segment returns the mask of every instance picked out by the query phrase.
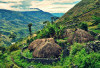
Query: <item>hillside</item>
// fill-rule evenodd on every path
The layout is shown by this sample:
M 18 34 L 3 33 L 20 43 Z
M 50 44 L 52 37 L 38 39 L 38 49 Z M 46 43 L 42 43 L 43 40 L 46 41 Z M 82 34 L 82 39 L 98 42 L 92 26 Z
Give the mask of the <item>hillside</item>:
M 63 16 L 58 20 L 56 22 L 65 24 L 70 23 L 80 22 L 84 21 L 87 22 L 85 21 L 91 22 L 92 20 L 92 16 L 100 16 L 100 0 L 83 0 L 77 4 L 65 14 L 63 15 L 65 16 Z
M 43 28 L 42 23 L 42 22 L 46 21 L 50 21 L 52 19 L 50 18 L 54 16 L 53 15 L 47 12 L 45 12 L 41 10 L 38 9 L 38 11 L 14 11 L 2 9 L 0 9 L 0 33 L 2 33 L 4 35 L 9 36 L 11 33 L 15 33 L 17 35 L 16 38 L 17 39 L 22 38 L 28 36 L 29 32 L 28 30 L 28 26 L 26 26 L 30 23 L 32 23 L 33 24 L 32 29 L 33 32 L 38 30 L 42 28 Z
M 30 10 L 29 14 L 28 12 L 20 12 L 21 16 L 20 14 L 19 17 L 23 16 L 28 19 L 26 19 L 23 20 L 19 18 L 17 21 L 18 25 L 17 26 L 16 22 L 12 25 L 13 22 L 6 22 L 6 21 L 5 17 L 2 23 L 1 22 L 2 26 L 0 28 L 3 29 L 0 31 L 4 34 L 0 34 L 0 68 L 100 68 L 100 20 L 99 13 L 100 15 L 99 9 L 100 1 L 98 0 L 82 0 L 82 1 L 66 13 L 66 14 L 56 21 L 57 22 L 56 24 L 53 20 L 56 17 L 52 17 L 52 20 L 51 22 L 49 21 L 44 22 L 44 24 L 43 29 L 41 22 L 37 23 L 38 22 L 33 22 L 32 32 L 33 31 L 37 31 L 31 34 L 31 27 L 28 32 L 28 29 L 27 24 L 29 24 L 33 19 L 30 18 L 30 21 L 29 18 L 29 17 L 33 17 L 30 15 L 34 15 Z M 21 39 L 16 42 L 9 43 L 10 41 L 14 41 L 12 39 L 17 39 L 15 38 L 10 39 L 5 35 L 9 35 L 10 31 L 14 36 L 17 33 L 18 36 L 20 34 L 19 38 L 23 37 L 23 39 Z M 2 46 L 3 43 L 10 44 L 10 46 L 5 46 L 7 45 Z M 36 21 L 38 16 L 35 16 Z M 8 15 L 12 16 L 10 11 L 10 14 Z M 28 34 L 30 30 L 30 35 L 28 35 Z M 41 18 L 43 20 L 41 16 L 38 18 Z M 24 21 L 25 22 L 20 22 L 20 21 Z M 37 15 L 39 15 L 38 14 L 34 12 Z M 19 31 L 20 29 L 20 32 L 16 32 Z M 16 21 L 16 20 L 17 19 L 13 20 Z M 28 25 L 31 26 L 31 25 L 32 24 Z M 3 27 L 4 24 L 5 27 Z M 27 35 L 27 37 L 24 36 Z M 8 41 L 8 42 L 5 41 L 9 40 Z M 37 30 L 40 29 L 42 30 Z

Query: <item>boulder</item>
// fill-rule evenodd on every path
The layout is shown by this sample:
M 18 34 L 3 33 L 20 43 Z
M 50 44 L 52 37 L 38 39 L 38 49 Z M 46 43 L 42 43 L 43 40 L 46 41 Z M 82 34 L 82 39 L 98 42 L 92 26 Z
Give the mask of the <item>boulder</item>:
M 57 44 L 55 42 L 53 38 L 47 38 L 45 39 L 38 39 L 34 41 L 30 44 L 28 48 L 29 50 L 33 50 L 33 57 L 44 58 L 55 58 L 59 57 L 60 53 L 61 55 L 62 48 Z
M 94 39 L 95 38 L 86 31 L 81 29 L 71 30 L 73 29 L 67 29 L 65 33 L 65 37 L 68 37 L 68 43 L 73 44 L 73 42 L 83 43 L 86 42 L 93 41 Z

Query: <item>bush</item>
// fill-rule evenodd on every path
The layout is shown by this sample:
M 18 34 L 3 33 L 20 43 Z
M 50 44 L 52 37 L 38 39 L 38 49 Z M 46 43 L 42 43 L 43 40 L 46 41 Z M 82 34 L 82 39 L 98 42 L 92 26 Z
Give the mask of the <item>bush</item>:
M 32 38 L 30 39 L 28 39 L 27 42 L 29 44 L 35 39 Z
M 19 49 L 19 46 L 15 44 L 14 44 L 10 46 L 9 49 L 10 52 L 15 51 Z
M 74 55 L 84 47 L 79 43 L 75 43 L 71 46 L 70 55 Z
M 87 31 L 88 31 L 88 25 L 85 23 L 81 23 L 79 26 L 79 28 L 84 30 Z
M 1 46 L 0 45 L 0 50 L 1 50 L 3 54 L 6 49 L 5 47 Z
M 66 28 L 60 25 L 61 26 L 59 26 L 54 23 L 54 24 L 49 23 L 49 24 L 42 29 L 37 35 L 37 38 L 48 38 L 52 37 L 57 38 L 61 38 L 61 37 L 64 32 L 64 28 Z
M 63 62 L 63 66 L 65 67 L 72 68 L 99 68 L 100 66 L 100 54 L 95 52 L 91 52 L 90 54 L 87 53 L 85 48 L 81 45 L 77 43 L 71 46 L 71 48 L 70 55 L 65 58 Z

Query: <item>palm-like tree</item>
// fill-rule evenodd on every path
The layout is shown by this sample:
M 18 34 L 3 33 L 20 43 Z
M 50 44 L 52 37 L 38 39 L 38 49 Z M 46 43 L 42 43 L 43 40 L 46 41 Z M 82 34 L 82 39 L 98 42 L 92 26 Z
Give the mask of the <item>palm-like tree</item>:
M 32 24 L 31 22 L 30 24 L 28 24 L 30 35 L 31 37 L 32 33 L 31 28 Z

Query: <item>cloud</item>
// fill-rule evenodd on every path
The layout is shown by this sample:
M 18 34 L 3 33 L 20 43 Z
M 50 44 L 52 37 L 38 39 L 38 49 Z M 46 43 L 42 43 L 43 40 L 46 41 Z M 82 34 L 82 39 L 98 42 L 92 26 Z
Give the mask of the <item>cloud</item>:
M 70 9 L 77 3 L 81 0 L 44 0 L 42 1 L 32 1 L 32 3 L 30 4 L 32 4 L 31 8 L 35 7 L 33 8 L 39 8 L 45 11 L 53 13 L 64 13 L 68 11 Z M 59 7 L 60 7 L 60 8 L 59 9 Z
M 6 9 L 18 11 L 30 11 L 34 10 L 29 8 L 38 8 L 44 11 L 54 13 L 64 13 L 70 9 L 77 3 L 82 0 L 0 0 L 0 9 Z

